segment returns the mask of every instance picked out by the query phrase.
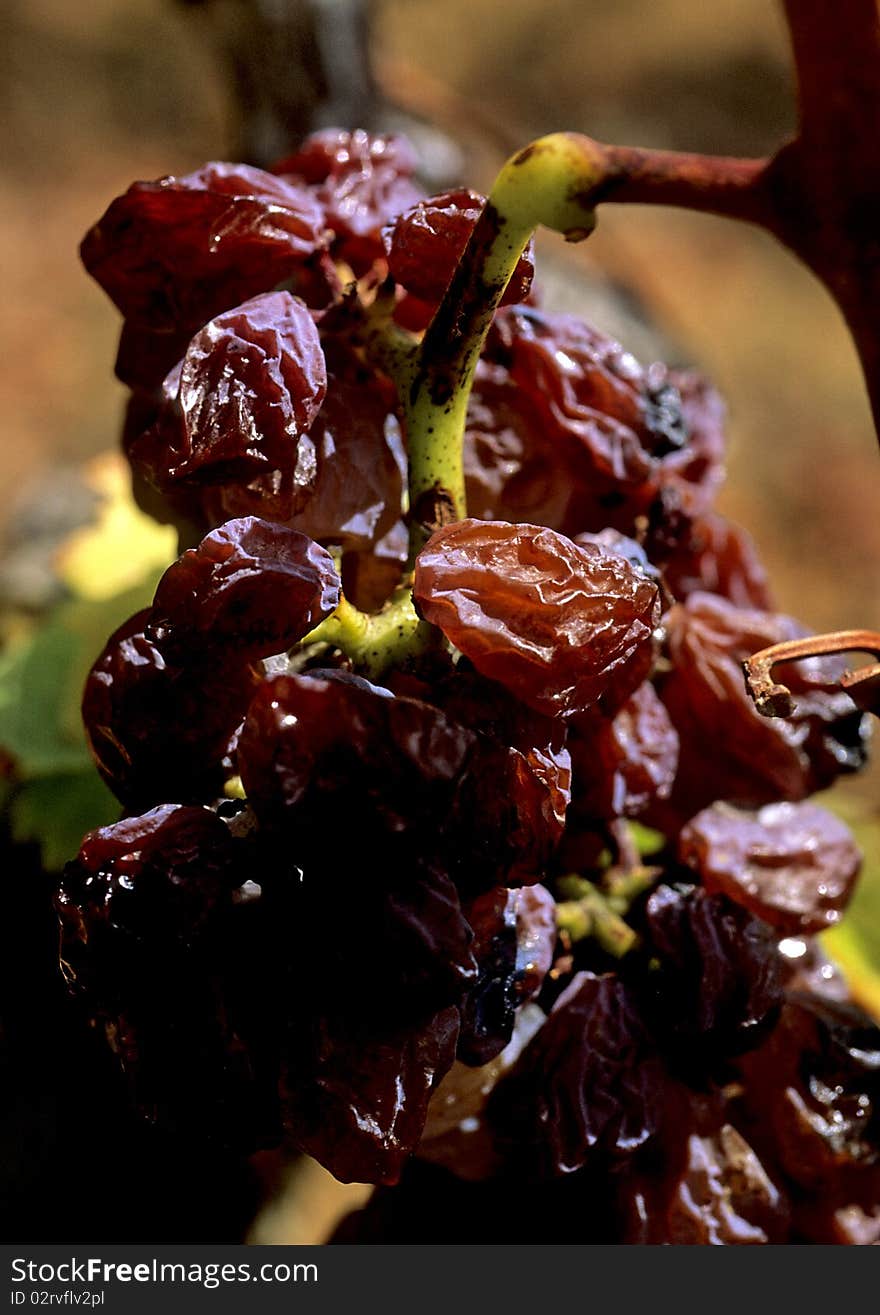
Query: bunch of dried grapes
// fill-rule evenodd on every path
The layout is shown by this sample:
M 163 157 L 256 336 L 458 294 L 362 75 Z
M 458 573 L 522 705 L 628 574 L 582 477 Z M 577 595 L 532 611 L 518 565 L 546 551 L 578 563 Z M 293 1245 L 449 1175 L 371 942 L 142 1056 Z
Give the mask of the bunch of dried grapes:
M 125 317 L 116 373 L 132 388 L 123 441 L 143 505 L 179 526 L 185 550 L 159 583 L 152 606 L 113 634 L 88 677 L 82 712 L 99 769 L 125 809 L 122 821 L 87 835 L 58 890 L 64 972 L 111 1040 L 144 1116 L 246 1153 L 285 1139 L 344 1179 L 385 1185 L 347 1229 L 348 1240 L 456 1240 L 454 1220 L 471 1219 L 469 1238 L 688 1243 L 860 1242 L 880 1237 L 880 1030 L 854 1006 L 814 938 L 842 915 L 861 859 L 847 828 L 807 797 L 864 761 L 866 720 L 840 688 L 838 659 L 816 659 L 790 671 L 797 713 L 785 722 L 762 719 L 747 694 L 740 665 L 756 649 L 805 632 L 772 608 L 765 576 L 748 536 L 712 508 L 724 472 L 723 406 L 698 374 L 647 366 L 593 328 L 535 304 L 530 250 L 521 259 L 476 367 L 463 443 L 468 515 L 440 525 L 407 561 L 406 409 L 370 338 L 371 311 L 382 301 L 395 333 L 417 335 L 432 319 L 485 202 L 472 191 L 420 199 L 410 147 L 396 139 L 333 131 L 316 134 L 273 172 L 215 162 L 187 176 L 132 185 L 85 237 L 82 259 Z M 635 848 L 631 818 L 660 831 L 650 862 Z M 512 1218 L 512 1185 L 526 1183 L 540 1209 Z

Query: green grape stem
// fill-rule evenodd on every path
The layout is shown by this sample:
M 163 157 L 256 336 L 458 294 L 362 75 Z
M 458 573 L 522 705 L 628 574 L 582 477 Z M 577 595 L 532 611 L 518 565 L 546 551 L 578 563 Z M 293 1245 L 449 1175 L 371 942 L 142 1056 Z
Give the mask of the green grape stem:
M 438 309 L 415 353 L 402 398 L 408 437 L 411 550 L 414 555 L 433 531 L 466 515 L 462 451 L 467 407 L 476 367 L 491 321 L 523 252 L 539 224 L 558 230 L 573 242 L 589 235 L 596 221 L 589 198 L 600 177 L 601 157 L 588 139 L 561 132 L 538 140 L 509 159 L 501 170 Z

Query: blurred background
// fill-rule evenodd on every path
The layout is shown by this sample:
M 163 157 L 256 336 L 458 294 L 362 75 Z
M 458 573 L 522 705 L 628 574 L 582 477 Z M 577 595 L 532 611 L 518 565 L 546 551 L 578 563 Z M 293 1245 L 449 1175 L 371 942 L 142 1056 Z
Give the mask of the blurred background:
M 0 335 L 6 387 L 0 455 L 0 604 L 8 643 L 66 596 L 55 566 L 58 544 L 95 509 L 94 474 L 83 463 L 115 448 L 124 392 L 111 373 L 120 319 L 78 264 L 77 245 L 85 231 L 132 180 L 186 172 L 208 159 L 247 158 L 265 164 L 311 127 L 336 124 L 408 131 L 424 154 L 427 187 L 436 190 L 458 180 L 486 191 L 503 157 L 538 134 L 564 127 L 614 142 L 760 156 L 776 148 L 793 130 L 792 81 L 782 15 L 768 0 L 560 0 L 285 0 L 94 0 L 86 7 L 59 0 L 5 0 L 0 82 L 5 149 L 0 167 L 0 240 L 5 257 Z M 574 249 L 543 239 L 538 262 L 550 304 L 565 305 L 622 339 L 637 355 L 697 364 L 711 376 L 730 405 L 730 477 L 720 507 L 750 530 L 767 565 L 779 606 L 819 630 L 880 624 L 880 531 L 877 447 L 855 355 L 836 309 L 818 284 L 771 239 L 743 225 L 660 209 L 606 206 L 591 241 Z M 338 1205 L 335 1188 L 291 1195 L 256 1227 L 257 1240 L 317 1240 Z M 834 793 L 837 806 L 855 822 L 870 853 L 880 852 L 875 803 L 880 779 L 876 769 Z M 856 956 L 880 962 L 880 901 L 868 876 Z

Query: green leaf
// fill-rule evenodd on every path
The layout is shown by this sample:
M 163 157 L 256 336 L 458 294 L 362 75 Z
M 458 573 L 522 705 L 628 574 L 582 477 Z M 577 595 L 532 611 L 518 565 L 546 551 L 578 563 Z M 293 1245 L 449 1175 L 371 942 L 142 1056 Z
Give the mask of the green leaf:
M 8 810 L 13 841 L 21 843 L 36 843 L 40 845 L 43 865 L 47 871 L 60 871 L 66 862 L 75 855 L 85 832 L 117 820 L 121 811 L 119 803 L 102 781 L 90 762 L 83 770 L 52 775 L 24 783 L 13 795 Z

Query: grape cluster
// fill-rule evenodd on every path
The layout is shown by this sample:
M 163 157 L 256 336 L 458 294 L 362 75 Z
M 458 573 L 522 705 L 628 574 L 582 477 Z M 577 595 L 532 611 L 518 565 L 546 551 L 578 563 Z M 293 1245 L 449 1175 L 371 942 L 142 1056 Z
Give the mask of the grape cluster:
M 531 1182 L 547 1203 L 546 1226 L 569 1241 L 599 1213 L 617 1240 L 683 1242 L 865 1241 L 880 1233 L 879 1031 L 852 1003 L 813 939 L 842 915 L 861 861 L 846 827 L 806 797 L 864 761 L 867 720 L 840 689 L 837 659 L 816 659 L 789 671 L 796 716 L 772 723 L 756 713 L 740 665 L 755 649 L 805 632 L 772 608 L 766 578 L 748 536 L 712 508 L 724 472 L 723 406 L 699 375 L 640 363 L 592 327 L 538 307 L 527 249 L 491 326 L 470 396 L 463 454 L 469 516 L 439 525 L 408 559 L 406 410 L 369 332 L 375 305 L 390 307 L 387 331 L 414 342 L 435 313 L 485 201 L 472 191 L 421 198 L 408 145 L 397 139 L 326 130 L 269 172 L 225 162 L 128 189 L 83 240 L 83 262 L 125 316 L 116 372 L 131 389 L 123 440 L 141 503 L 179 528 L 185 550 L 160 581 L 152 605 L 111 636 L 87 679 L 82 711 L 97 765 L 125 809 L 122 821 L 87 835 L 58 889 L 64 971 L 107 1034 L 145 1116 L 246 1152 L 285 1139 L 344 1179 L 391 1185 L 420 1218 L 418 1162 L 434 1160 L 461 1181 Z M 638 850 L 632 818 L 658 831 L 648 859 Z M 360 1233 L 389 1212 L 388 1193 L 378 1192 Z

